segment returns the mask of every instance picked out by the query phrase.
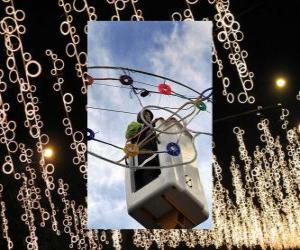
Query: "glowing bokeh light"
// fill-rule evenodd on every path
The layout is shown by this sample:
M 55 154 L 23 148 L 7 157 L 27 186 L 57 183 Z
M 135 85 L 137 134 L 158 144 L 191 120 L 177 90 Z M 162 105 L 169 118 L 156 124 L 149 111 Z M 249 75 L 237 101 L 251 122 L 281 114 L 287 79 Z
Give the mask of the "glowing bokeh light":
M 283 78 L 277 78 L 276 81 L 276 85 L 278 88 L 282 88 L 285 87 L 286 83 L 286 80 Z
M 49 158 L 51 158 L 53 156 L 54 152 L 52 148 L 46 148 L 44 151 L 44 157 Z

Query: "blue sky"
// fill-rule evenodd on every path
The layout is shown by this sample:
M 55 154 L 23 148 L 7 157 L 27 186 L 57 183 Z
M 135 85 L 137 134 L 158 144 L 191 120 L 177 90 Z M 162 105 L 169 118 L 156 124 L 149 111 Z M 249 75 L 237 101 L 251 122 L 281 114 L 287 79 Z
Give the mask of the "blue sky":
M 88 66 L 106 65 L 111 66 L 121 66 L 146 71 L 174 79 L 200 91 L 212 86 L 211 44 L 212 40 L 211 34 L 212 30 L 211 22 L 104 22 L 89 22 L 88 31 Z M 143 227 L 127 214 L 124 180 L 124 169 L 88 155 L 88 228 L 134 229 Z M 137 118 L 133 115 L 88 109 L 88 127 L 97 132 L 96 138 L 121 146 L 125 144 L 125 132 L 128 124 Z M 92 85 L 88 92 L 88 106 L 122 110 L 138 113 L 141 109 L 137 98 L 129 95 L 129 90 L 104 86 Z M 200 136 L 196 141 L 196 147 L 199 155 L 197 160 L 200 177 L 206 196 L 209 208 L 211 209 L 212 195 L 211 136 Z M 144 106 L 160 104 L 162 106 L 178 107 L 186 101 L 176 97 L 152 95 L 141 99 Z M 191 123 L 189 128 L 201 131 L 212 132 L 212 105 L 208 104 L 208 112 L 202 112 Z M 111 159 L 118 160 L 123 156 L 122 151 L 89 140 L 88 150 L 106 156 Z M 95 77 L 119 77 L 123 72 L 112 70 L 89 70 L 89 74 Z M 162 82 L 159 79 L 138 74 L 132 74 L 133 79 L 156 85 Z M 172 89 L 182 94 L 193 96 L 193 92 L 173 84 Z M 210 217 L 207 221 L 196 228 L 211 228 L 212 222 Z M 116 81 L 105 81 L 106 84 L 121 85 Z M 154 115 L 167 116 L 159 111 Z M 146 88 L 143 84 L 136 86 Z

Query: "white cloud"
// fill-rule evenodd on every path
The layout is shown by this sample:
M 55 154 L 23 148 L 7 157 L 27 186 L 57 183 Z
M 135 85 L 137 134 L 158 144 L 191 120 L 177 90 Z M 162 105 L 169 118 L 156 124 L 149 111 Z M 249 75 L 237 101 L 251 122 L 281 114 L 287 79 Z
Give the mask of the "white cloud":
M 207 60 L 207 44 L 211 44 L 211 24 L 204 24 L 202 21 L 201 29 L 199 25 L 190 25 L 189 23 L 185 23 L 179 28 L 177 24 L 170 36 L 160 33 L 155 34 L 158 43 L 163 45 L 162 49 L 148 51 L 148 56 L 152 65 L 152 70 L 157 73 L 168 76 L 176 76 L 176 79 L 185 83 L 189 83 L 189 85 L 198 89 L 206 88 L 208 79 L 210 77 L 207 71 L 207 67 L 211 67 L 211 62 Z

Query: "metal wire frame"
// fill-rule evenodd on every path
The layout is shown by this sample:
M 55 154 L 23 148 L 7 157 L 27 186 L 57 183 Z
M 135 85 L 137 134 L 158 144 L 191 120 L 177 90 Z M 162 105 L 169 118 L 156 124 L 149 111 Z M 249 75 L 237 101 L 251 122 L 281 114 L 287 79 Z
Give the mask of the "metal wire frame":
M 138 73 L 146 75 L 152 76 L 165 80 L 172 82 L 188 89 L 192 91 L 197 94 L 197 96 L 199 95 L 202 101 L 206 101 L 208 99 L 212 96 L 212 88 L 205 89 L 204 91 L 200 92 L 182 83 L 167 77 L 162 76 L 144 71 L 130 68 L 115 66 L 89 66 L 88 69 L 113 69 L 126 71 Z M 207 91 L 211 91 L 210 95 L 204 96 L 204 93 L 209 92 Z M 192 98 L 185 98 L 188 99 L 194 99 Z M 179 96 L 183 97 L 182 95 Z
M 192 136 L 192 145 L 194 153 L 194 154 L 193 158 L 189 161 L 176 164 L 169 165 L 155 166 L 143 166 L 143 169 L 155 169 L 168 168 L 181 166 L 193 163 L 197 158 L 197 151 L 194 144 L 196 137 L 197 137 L 202 134 L 207 135 L 211 135 L 210 133 L 202 132 L 196 132 L 194 136 Z M 88 151 L 88 155 L 89 154 L 95 157 L 106 161 L 119 166 L 132 169 L 141 169 L 141 167 L 137 166 L 129 166 L 121 163 L 119 162 L 128 158 L 126 155 L 120 160 L 118 161 L 114 161 L 112 160 L 92 152 Z M 164 108 L 163 109 L 169 111 L 167 112 L 173 113 L 171 117 L 175 116 L 179 117 L 180 120 L 176 122 L 178 122 L 182 121 L 187 117 L 181 117 L 178 113 L 179 111 L 187 105 L 193 103 L 191 102 L 187 102 L 187 103 L 183 105 L 175 112 L 171 110 L 168 110 Z M 158 130 L 158 128 L 153 128 L 153 126 L 148 127 L 153 131 L 156 130 L 160 133 L 165 133 L 165 131 L 163 130 Z M 176 133 L 171 133 L 174 134 L 180 134 L 184 131 L 187 131 L 187 128 L 185 128 L 185 124 L 182 125 L 185 129 Z M 173 124 L 165 129 L 166 130 L 175 125 L 176 123 Z M 151 107 L 147 106 L 142 109 L 144 110 Z M 156 108 L 160 108 L 161 107 L 155 106 L 152 107 Z M 195 112 L 193 111 L 192 113 L 187 116 L 189 116 Z M 163 125 L 165 123 L 162 123 L 159 127 Z M 165 121 L 166 123 L 170 117 Z M 145 144 L 145 142 L 142 143 Z M 150 138 L 145 138 L 148 139 Z M 163 153 L 165 152 L 160 152 Z

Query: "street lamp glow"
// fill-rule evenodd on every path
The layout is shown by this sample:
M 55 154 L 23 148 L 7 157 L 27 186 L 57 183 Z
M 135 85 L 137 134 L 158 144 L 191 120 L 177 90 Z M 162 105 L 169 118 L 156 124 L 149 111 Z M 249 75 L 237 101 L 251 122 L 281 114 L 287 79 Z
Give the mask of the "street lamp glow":
M 283 88 L 286 84 L 286 80 L 283 78 L 277 78 L 276 81 L 276 86 L 279 88 Z
M 46 148 L 44 151 L 44 157 L 49 158 L 51 158 L 52 157 L 54 152 L 53 151 L 51 148 Z

